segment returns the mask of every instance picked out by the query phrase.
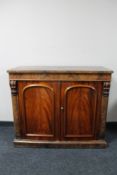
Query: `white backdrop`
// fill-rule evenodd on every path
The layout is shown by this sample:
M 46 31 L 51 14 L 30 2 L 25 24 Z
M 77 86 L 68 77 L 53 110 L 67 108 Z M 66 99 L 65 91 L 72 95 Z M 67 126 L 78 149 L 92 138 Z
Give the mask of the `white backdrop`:
M 111 89 L 109 102 L 108 117 L 108 121 L 117 121 L 117 1 L 115 0 L 0 0 L 0 121 L 13 121 L 12 112 L 10 90 L 9 86 L 8 77 L 6 70 L 13 67 L 21 65 L 72 65 L 85 65 L 104 66 L 110 68 L 114 70 Z

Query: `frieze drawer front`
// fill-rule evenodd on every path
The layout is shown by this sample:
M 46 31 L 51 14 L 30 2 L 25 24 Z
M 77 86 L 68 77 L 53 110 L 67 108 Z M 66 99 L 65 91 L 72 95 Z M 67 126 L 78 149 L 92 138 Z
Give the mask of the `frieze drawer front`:
M 94 147 L 104 148 L 107 146 L 107 142 L 105 140 L 105 128 L 107 112 L 108 101 L 112 71 L 108 69 L 101 67 L 20 67 L 8 70 L 9 75 L 12 98 L 14 121 L 15 133 L 15 137 L 14 141 L 15 145 L 20 146 L 47 147 L 85 147 L 96 148 Z

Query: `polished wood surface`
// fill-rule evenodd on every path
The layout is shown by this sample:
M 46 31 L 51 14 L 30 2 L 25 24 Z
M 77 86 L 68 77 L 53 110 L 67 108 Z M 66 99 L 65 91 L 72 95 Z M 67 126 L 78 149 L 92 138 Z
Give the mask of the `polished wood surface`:
M 22 67 L 10 70 L 9 74 L 12 97 L 15 130 L 16 138 L 14 142 L 17 145 L 43 146 L 47 147 L 51 146 L 66 147 L 105 147 L 107 144 L 105 140 L 105 126 L 107 113 L 108 99 L 110 87 L 111 77 L 112 71 L 108 69 L 100 67 L 95 68 L 95 67 L 90 68 L 88 67 L 65 67 L 67 68 L 59 67 L 37 67 L 27 68 Z
M 111 74 L 109 73 L 103 73 L 97 74 L 99 73 L 94 73 L 90 74 L 86 72 L 87 73 L 58 73 L 60 74 L 56 73 L 10 73 L 9 78 L 11 79 L 9 80 L 14 80 L 19 81 L 17 80 L 28 81 L 33 81 L 31 80 L 36 81 L 111 81 Z
M 63 118 L 62 125 L 63 123 L 62 127 L 63 139 L 70 140 L 85 139 L 83 138 L 90 139 L 95 138 L 95 128 L 96 122 L 95 124 L 96 112 L 99 107 L 97 103 L 97 99 L 99 99 L 100 100 L 97 92 L 99 92 L 98 88 L 97 83 L 93 82 L 94 83 L 86 82 L 79 82 L 81 83 L 75 82 L 65 82 L 67 83 L 62 83 L 62 105 L 64 109 L 62 112 L 62 120 Z
M 52 83 L 46 82 L 20 82 L 18 83 L 19 91 L 19 106 L 21 117 L 21 123 L 22 133 L 22 137 L 26 138 L 43 139 L 50 140 L 57 139 L 58 137 L 57 132 L 56 132 L 58 129 L 57 123 L 54 122 L 57 120 L 57 111 L 56 111 L 58 100 L 57 89 L 58 91 L 58 85 L 56 82 Z

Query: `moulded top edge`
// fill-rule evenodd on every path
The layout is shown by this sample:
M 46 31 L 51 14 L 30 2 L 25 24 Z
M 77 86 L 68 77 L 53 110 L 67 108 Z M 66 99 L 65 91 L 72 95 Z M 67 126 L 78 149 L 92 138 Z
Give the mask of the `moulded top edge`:
M 113 73 L 113 71 L 107 68 L 100 66 L 20 66 L 22 67 L 17 67 L 9 70 L 6 72 L 11 73 L 90 73 L 88 74 L 93 73 L 111 73 L 109 74 Z

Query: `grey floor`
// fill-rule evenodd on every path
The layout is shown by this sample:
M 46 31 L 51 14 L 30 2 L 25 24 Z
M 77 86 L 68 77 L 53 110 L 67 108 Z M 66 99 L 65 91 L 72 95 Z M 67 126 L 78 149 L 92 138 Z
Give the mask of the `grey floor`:
M 109 143 L 109 147 L 106 149 L 56 149 L 22 148 L 15 148 L 12 143 L 13 137 L 13 128 L 11 127 L 1 127 L 0 125 L 0 175 L 117 175 L 117 131 L 116 129 L 112 129 L 107 131 L 107 139 Z

